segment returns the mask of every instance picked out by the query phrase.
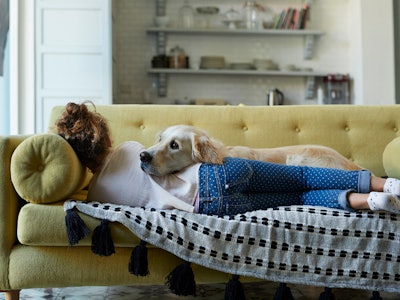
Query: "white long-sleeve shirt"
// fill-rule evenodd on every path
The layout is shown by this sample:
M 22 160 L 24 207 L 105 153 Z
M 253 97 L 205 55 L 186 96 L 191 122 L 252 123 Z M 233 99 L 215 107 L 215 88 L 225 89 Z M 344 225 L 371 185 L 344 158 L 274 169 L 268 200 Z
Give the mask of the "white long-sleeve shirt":
M 161 209 L 170 209 L 174 208 L 190 212 L 193 212 L 198 192 L 198 171 L 201 164 L 195 164 L 178 173 L 160 177 L 152 176 L 147 174 L 141 169 L 140 152 L 145 150 L 144 146 L 137 142 L 131 141 L 122 143 L 108 156 L 100 171 L 94 175 L 89 186 L 88 199 L 90 201 L 106 202 L 116 204 Z

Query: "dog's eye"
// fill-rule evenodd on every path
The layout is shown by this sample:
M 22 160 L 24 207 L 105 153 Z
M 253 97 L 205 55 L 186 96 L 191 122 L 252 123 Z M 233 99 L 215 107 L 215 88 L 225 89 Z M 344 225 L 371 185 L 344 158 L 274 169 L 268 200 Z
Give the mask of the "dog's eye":
M 180 149 L 179 148 L 179 146 L 177 142 L 175 141 L 171 141 L 170 144 L 170 148 L 174 150 Z

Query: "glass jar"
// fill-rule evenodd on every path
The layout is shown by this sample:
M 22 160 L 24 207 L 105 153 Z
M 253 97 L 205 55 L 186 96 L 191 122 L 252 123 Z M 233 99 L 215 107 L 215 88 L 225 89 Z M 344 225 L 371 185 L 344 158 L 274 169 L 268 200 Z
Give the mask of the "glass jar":
M 190 5 L 188 0 L 185 0 L 184 4 L 179 10 L 179 15 L 178 26 L 182 28 L 189 29 L 194 27 L 194 10 L 192 6 Z
M 184 50 L 180 47 L 178 46 L 176 46 L 170 50 L 169 61 L 169 68 L 179 69 L 188 68 L 189 62 Z
M 259 14 L 258 8 L 255 2 L 256 1 L 246 1 L 244 5 L 244 24 L 246 29 L 260 29 L 260 25 Z

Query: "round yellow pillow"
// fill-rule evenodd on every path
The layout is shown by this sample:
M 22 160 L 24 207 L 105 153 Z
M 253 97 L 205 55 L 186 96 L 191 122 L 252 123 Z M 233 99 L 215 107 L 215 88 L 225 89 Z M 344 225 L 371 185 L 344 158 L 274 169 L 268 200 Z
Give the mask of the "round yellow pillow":
M 82 165 L 74 151 L 67 141 L 57 134 L 38 134 L 30 137 L 23 141 L 15 150 L 11 159 L 11 179 L 15 189 L 21 198 L 29 202 L 40 204 L 56 202 L 65 198 L 87 186 L 91 178 L 91 173 Z
M 384 151 L 383 154 L 383 165 L 387 176 L 395 178 L 400 178 L 400 137 L 398 137 L 393 140 L 386 146 Z

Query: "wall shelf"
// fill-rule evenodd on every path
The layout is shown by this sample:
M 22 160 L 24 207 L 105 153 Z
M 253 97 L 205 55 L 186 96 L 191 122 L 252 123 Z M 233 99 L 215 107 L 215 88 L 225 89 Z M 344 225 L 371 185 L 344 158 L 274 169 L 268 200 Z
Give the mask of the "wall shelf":
M 324 34 L 322 31 L 314 30 L 265 29 L 259 30 L 239 29 L 217 28 L 204 29 L 198 28 L 185 29 L 181 28 L 157 27 L 152 27 L 147 29 L 147 33 L 156 35 L 157 54 L 166 54 L 166 41 L 167 35 L 174 34 L 185 34 L 190 36 L 197 35 L 225 35 L 223 36 L 248 35 L 277 36 L 288 37 L 302 37 L 304 41 L 303 53 L 304 59 L 312 59 L 316 38 Z M 164 98 L 167 94 L 167 74 L 207 75 L 224 75 L 257 76 L 277 76 L 300 77 L 306 78 L 306 86 L 305 95 L 306 99 L 314 97 L 315 88 L 315 77 L 325 77 L 326 73 L 311 71 L 287 71 L 233 70 L 229 69 L 213 70 L 209 70 L 201 69 L 197 70 L 191 69 L 150 69 L 148 73 L 158 75 L 158 95 Z
M 262 29 L 258 30 L 240 29 L 211 28 L 209 29 L 196 28 L 186 29 L 180 28 L 158 27 L 152 27 L 147 29 L 148 34 L 149 33 L 163 32 L 168 33 L 180 33 L 185 34 L 189 33 L 202 34 L 217 34 L 230 35 L 241 34 L 266 35 L 287 35 L 304 36 L 308 35 L 319 36 L 325 34 L 321 31 L 304 29 L 300 30 L 280 29 Z
M 284 71 L 252 70 L 243 70 L 221 69 L 217 70 L 211 69 L 181 69 L 153 68 L 148 70 L 148 73 L 153 74 L 182 74 L 205 75 L 240 75 L 263 76 L 275 76 L 298 77 L 322 77 L 327 75 L 327 72 L 304 71 Z
M 315 79 L 318 77 L 323 77 L 328 74 L 324 72 L 308 71 L 285 71 L 251 70 L 241 70 L 221 69 L 217 70 L 209 69 L 177 69 L 157 68 L 153 68 L 148 70 L 148 74 L 154 74 L 158 75 L 158 96 L 167 96 L 167 74 L 176 75 L 220 75 L 227 76 L 225 75 L 239 76 L 271 76 L 278 77 L 276 76 L 289 77 L 304 77 L 306 81 L 305 84 L 305 95 L 306 99 L 314 98 L 315 86 Z
M 296 37 L 303 38 L 304 42 L 303 49 L 303 55 L 304 59 L 312 59 L 316 39 L 324 34 L 322 31 L 305 29 L 298 30 L 286 29 L 233 29 L 220 27 L 214 28 L 184 28 L 162 27 L 151 27 L 147 29 L 147 34 L 154 34 L 156 37 L 157 55 L 166 55 L 167 37 L 169 35 L 181 34 L 190 36 L 199 35 L 248 36 L 276 36 L 288 38 Z M 326 73 L 311 71 L 291 71 L 269 70 L 245 70 L 221 69 L 217 70 L 203 69 L 159 69 L 153 68 L 148 70 L 149 74 L 157 75 L 158 81 L 158 93 L 161 98 L 167 96 L 167 75 L 202 75 L 245 76 L 272 76 L 301 77 L 305 78 L 305 95 L 306 99 L 313 98 L 315 90 L 315 81 L 317 77 L 324 77 Z M 157 12 L 163 11 L 165 14 L 166 0 L 158 0 L 156 4 Z
M 299 30 L 277 29 L 262 29 L 258 30 L 240 29 L 213 28 L 207 29 L 195 28 L 191 29 L 175 28 L 167 28 L 154 27 L 146 29 L 148 34 L 153 33 L 157 35 L 157 48 L 158 54 L 165 54 L 166 44 L 166 34 L 179 34 L 218 35 L 252 35 L 275 36 L 291 37 L 295 36 L 304 38 L 304 44 L 303 53 L 304 59 L 312 59 L 315 42 L 316 38 L 324 34 L 322 31 L 314 30 Z

